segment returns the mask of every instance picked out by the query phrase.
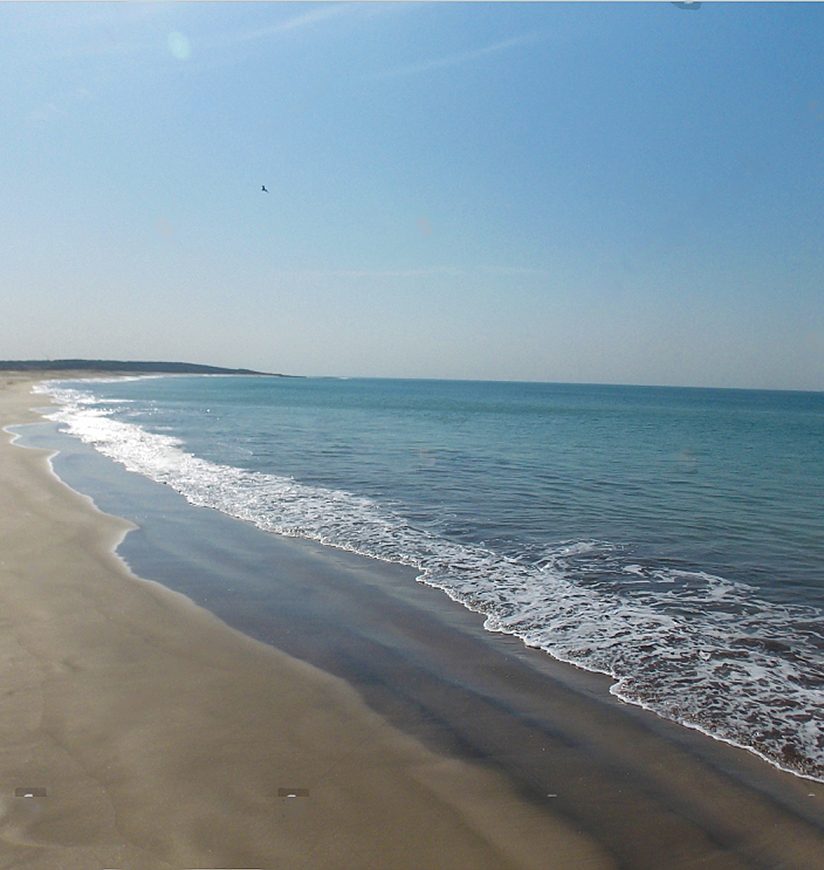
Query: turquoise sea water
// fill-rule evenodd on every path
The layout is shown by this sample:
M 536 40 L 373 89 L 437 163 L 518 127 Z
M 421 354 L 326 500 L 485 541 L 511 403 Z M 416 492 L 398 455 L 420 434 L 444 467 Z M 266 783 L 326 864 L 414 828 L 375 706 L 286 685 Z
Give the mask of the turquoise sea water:
M 508 632 L 562 660 L 613 676 L 615 695 L 750 750 L 789 770 L 824 780 L 824 393 L 809 393 L 549 384 L 223 377 L 164 377 L 52 384 L 48 389 L 62 404 L 54 416 L 65 430 L 136 472 L 171 485 L 194 504 L 207 505 L 272 532 L 303 537 L 418 568 L 421 580 L 485 615 L 488 629 Z

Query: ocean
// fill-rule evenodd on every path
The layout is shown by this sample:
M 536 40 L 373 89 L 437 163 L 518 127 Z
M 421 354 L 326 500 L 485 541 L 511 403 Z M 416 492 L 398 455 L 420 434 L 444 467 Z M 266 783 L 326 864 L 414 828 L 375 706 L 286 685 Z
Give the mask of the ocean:
M 196 376 L 166 376 L 53 382 L 40 387 L 60 403 L 49 415 L 66 432 L 138 474 L 169 485 L 194 505 L 210 507 L 272 533 L 298 537 L 417 569 L 418 579 L 484 616 L 488 631 L 508 633 L 562 661 L 612 677 L 612 692 L 624 701 L 757 754 L 785 770 L 824 782 L 824 393 L 526 383 Z

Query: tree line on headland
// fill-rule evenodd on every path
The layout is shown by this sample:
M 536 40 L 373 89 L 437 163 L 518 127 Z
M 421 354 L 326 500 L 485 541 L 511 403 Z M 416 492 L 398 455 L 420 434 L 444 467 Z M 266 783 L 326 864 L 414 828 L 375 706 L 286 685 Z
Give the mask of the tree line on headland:
M 278 373 L 262 372 L 244 368 L 236 369 L 182 362 L 97 360 L 77 359 L 63 359 L 59 360 L 40 360 L 0 361 L 0 370 L 9 371 L 93 371 L 125 373 L 201 374 L 262 375 L 280 377 L 296 377 Z

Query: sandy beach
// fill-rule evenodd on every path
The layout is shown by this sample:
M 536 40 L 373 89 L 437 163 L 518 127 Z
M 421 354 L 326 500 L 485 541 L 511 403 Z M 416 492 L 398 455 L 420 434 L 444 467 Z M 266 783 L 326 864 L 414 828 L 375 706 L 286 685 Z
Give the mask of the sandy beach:
M 0 438 L 0 692 L 0 868 L 387 868 L 816 867 L 824 854 L 823 785 L 781 773 L 750 755 L 622 704 L 607 694 L 608 681 L 566 668 L 510 639 L 485 635 L 476 617 L 429 589 L 395 593 L 390 569 L 307 550 L 283 550 L 282 570 L 292 576 L 305 571 L 322 591 L 351 576 L 351 591 L 383 589 L 372 608 L 340 604 L 335 620 L 342 632 L 289 633 L 299 611 L 251 605 L 239 631 L 180 593 L 134 575 L 114 550 L 133 525 L 101 511 L 54 476 L 46 452 L 15 446 L 5 430 Z M 31 409 L 47 402 L 29 391 L 39 376 L 0 373 L 0 427 L 41 420 Z M 346 624 L 372 619 L 381 629 L 346 633 Z M 428 611 L 426 595 L 443 603 L 447 616 Z

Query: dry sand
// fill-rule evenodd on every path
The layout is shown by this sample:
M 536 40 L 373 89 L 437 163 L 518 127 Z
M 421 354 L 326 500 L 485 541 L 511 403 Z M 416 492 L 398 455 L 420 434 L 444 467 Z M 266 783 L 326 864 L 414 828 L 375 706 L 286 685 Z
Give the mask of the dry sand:
M 386 641 L 396 631 L 395 659 L 379 662 L 384 694 L 396 686 L 436 715 L 439 729 L 471 749 L 485 764 L 451 756 L 391 726 L 361 700 L 346 682 L 235 631 L 182 596 L 133 575 L 113 551 L 129 526 L 103 513 L 52 475 L 44 452 L 11 446 L 2 432 L 0 455 L 0 868 L 384 868 L 683 868 L 824 867 L 820 785 L 777 772 L 753 757 L 603 696 L 604 680 L 577 680 L 576 672 L 516 644 L 437 628 L 415 610 L 381 611 Z M 29 393 L 34 376 L 0 374 L 0 426 L 40 419 L 27 409 L 46 401 Z M 435 681 L 404 660 L 406 644 L 433 659 L 428 668 Z M 318 583 L 334 568 L 306 560 Z M 44 797 L 15 797 L 16 789 L 45 788 Z
M 10 446 L 10 435 L 3 431 L 0 450 L 0 867 L 60 870 L 192 868 L 599 867 L 611 864 L 602 849 L 560 820 L 517 798 L 503 776 L 435 754 L 383 722 L 341 681 L 240 634 L 176 593 L 135 577 L 113 552 L 129 525 L 104 514 L 53 476 L 45 452 Z M 26 409 L 44 401 L 30 396 L 31 377 L 0 373 L 0 426 L 37 419 Z M 16 796 L 29 788 L 45 790 L 45 796 Z M 290 798 L 283 791 L 305 790 Z

